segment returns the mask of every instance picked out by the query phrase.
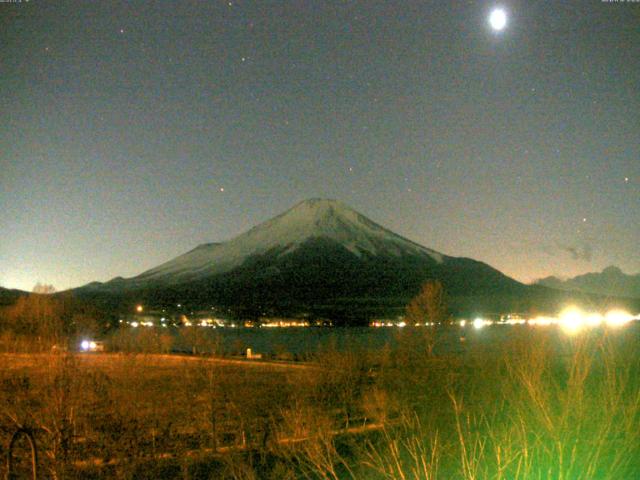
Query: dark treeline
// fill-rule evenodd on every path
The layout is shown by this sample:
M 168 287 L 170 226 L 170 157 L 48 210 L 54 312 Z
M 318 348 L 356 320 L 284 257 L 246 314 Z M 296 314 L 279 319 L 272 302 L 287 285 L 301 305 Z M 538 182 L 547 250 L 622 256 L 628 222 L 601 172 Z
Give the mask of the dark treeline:
M 55 295 L 51 292 L 42 293 L 35 292 L 20 295 L 10 304 L 0 306 L 0 347 L 6 350 L 24 349 L 29 350 L 35 350 L 49 349 L 54 345 L 66 345 L 70 339 L 79 336 L 92 336 L 105 334 L 114 324 L 115 316 L 98 308 L 92 303 L 76 298 L 73 294 L 66 292 Z

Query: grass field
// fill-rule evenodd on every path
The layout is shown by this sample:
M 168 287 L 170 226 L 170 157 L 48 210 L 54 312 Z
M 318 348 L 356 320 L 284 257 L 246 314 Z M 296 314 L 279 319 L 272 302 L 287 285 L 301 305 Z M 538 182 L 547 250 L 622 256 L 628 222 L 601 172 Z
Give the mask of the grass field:
M 237 361 L 223 358 L 146 354 L 0 354 L 0 454 L 6 457 L 10 436 L 21 426 L 34 432 L 39 454 L 39 478 L 119 478 L 418 479 L 617 479 L 640 478 L 640 356 L 637 351 L 637 332 L 598 330 L 559 339 L 550 332 L 526 328 L 515 329 L 510 339 L 498 345 L 480 345 L 460 353 L 433 357 L 427 330 L 407 329 L 399 333 L 393 348 L 341 352 L 325 349 L 306 364 Z M 28 452 L 24 438 L 14 446 L 15 473 L 22 479 L 30 469 Z

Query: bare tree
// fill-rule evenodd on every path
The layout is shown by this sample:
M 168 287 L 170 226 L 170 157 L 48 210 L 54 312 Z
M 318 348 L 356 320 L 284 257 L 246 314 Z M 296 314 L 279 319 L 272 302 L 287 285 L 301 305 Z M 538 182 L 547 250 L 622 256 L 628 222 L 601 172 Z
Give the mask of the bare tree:
M 54 286 L 50 284 L 43 284 L 39 282 L 33 287 L 33 288 L 32 292 L 38 294 L 52 294 L 56 292 L 56 290 Z
M 406 309 L 406 322 L 412 324 L 429 322 L 435 324 L 445 323 L 449 318 L 447 310 L 445 295 L 442 284 L 438 281 L 428 281 L 422 287 L 418 295 L 411 300 Z
M 14 304 L 7 308 L 5 312 L 4 327 L 17 335 L 30 339 L 34 347 L 43 348 L 52 343 L 58 343 L 64 333 L 64 316 L 65 302 L 53 296 L 55 289 L 52 285 L 45 285 L 38 283 L 31 294 L 20 296 Z

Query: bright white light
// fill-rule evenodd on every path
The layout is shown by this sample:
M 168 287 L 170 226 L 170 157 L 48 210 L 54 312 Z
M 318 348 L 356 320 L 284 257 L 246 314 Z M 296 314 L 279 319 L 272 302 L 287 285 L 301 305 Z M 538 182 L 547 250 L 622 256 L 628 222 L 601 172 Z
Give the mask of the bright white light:
M 578 332 L 584 325 L 585 321 L 584 314 L 578 308 L 574 307 L 569 307 L 561 312 L 560 317 L 560 322 L 563 329 L 568 333 L 572 334 Z
M 465 327 L 466 324 L 466 320 L 462 319 L 464 320 L 460 320 L 459 324 L 461 327 Z
M 139 324 L 137 323 L 139 322 L 134 322 L 136 321 L 132 322 L 131 321 L 131 325 L 133 328 L 137 328 Z
M 81 349 L 87 351 L 85 350 L 89 350 L 90 346 L 90 342 L 86 340 L 85 340 L 81 342 Z
M 588 315 L 587 315 L 585 319 L 586 324 L 591 327 L 595 327 L 600 326 L 603 321 L 603 316 L 597 313 L 592 313 Z
M 531 325 L 547 326 L 552 324 L 555 323 L 554 319 L 553 319 L 549 317 L 540 316 L 533 319 L 531 319 L 527 322 Z
M 475 329 L 480 329 L 487 325 L 488 325 L 492 322 L 488 321 L 487 321 L 481 318 L 477 318 L 473 321 L 473 325 Z
M 398 327 L 402 327 L 401 328 L 406 326 L 406 324 L 403 320 L 401 323 L 400 321 L 397 325 Z
M 507 21 L 507 16 L 505 10 L 500 8 L 495 8 L 490 14 L 489 18 L 489 22 L 491 26 L 494 31 L 500 31 L 504 29 L 506 25 Z
M 634 318 L 632 315 L 625 311 L 621 310 L 613 310 L 608 312 L 605 316 L 605 321 L 608 326 L 616 327 L 625 325 L 633 320 Z

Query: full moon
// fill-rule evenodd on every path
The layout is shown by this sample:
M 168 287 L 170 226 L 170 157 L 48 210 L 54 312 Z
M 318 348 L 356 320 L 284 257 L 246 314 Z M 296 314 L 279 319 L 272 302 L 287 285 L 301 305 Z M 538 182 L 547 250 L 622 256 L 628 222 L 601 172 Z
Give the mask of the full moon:
M 503 9 L 494 9 L 491 13 L 489 17 L 489 22 L 493 30 L 500 31 L 504 29 L 506 25 L 507 21 L 507 17 L 506 13 Z

